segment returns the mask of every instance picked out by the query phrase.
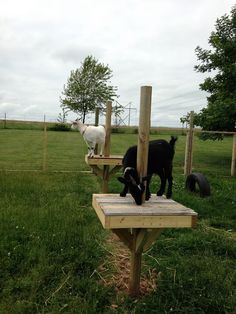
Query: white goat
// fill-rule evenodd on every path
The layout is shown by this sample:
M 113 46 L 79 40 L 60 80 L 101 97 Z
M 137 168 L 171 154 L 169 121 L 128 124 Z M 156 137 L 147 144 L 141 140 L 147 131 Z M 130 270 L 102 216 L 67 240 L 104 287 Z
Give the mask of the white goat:
M 94 151 L 96 144 L 100 144 L 101 145 L 100 156 L 104 155 L 103 154 L 106 133 L 104 127 L 100 125 L 98 126 L 89 126 L 85 125 L 81 122 L 79 120 L 75 120 L 77 121 L 72 122 L 71 128 L 74 129 L 78 129 L 83 137 L 88 147 L 88 156 L 90 157 L 94 157 Z

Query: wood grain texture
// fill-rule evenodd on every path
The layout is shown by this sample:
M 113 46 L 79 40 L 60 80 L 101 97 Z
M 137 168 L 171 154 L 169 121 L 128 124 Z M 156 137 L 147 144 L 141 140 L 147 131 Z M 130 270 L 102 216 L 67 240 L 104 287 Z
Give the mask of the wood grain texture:
M 178 228 L 193 227 L 196 225 L 197 217 L 197 213 L 193 211 L 193 210 L 178 203 L 173 200 L 167 199 L 163 197 L 157 197 L 156 195 L 152 195 L 151 199 L 140 206 L 137 206 L 130 195 L 124 198 L 120 197 L 119 194 L 93 194 L 93 206 L 104 228 L 147 228 Z

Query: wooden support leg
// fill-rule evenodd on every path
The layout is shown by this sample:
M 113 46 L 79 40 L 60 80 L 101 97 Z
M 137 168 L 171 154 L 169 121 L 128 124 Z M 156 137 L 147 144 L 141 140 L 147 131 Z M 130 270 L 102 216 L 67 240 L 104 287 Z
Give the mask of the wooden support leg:
M 139 295 L 140 291 L 140 284 L 141 270 L 142 256 L 142 252 L 135 252 L 135 250 L 131 250 L 131 264 L 130 277 L 129 290 L 129 294 L 134 297 Z
M 108 193 L 108 189 L 109 175 L 109 167 L 108 165 L 104 165 L 103 168 L 103 175 L 102 188 L 102 192 L 104 193 Z
M 133 246 L 131 250 L 131 264 L 130 275 L 129 290 L 129 294 L 132 296 L 138 296 L 140 291 L 140 283 L 141 271 L 142 255 L 142 251 L 140 248 L 137 252 L 136 248 L 136 244 L 140 230 L 141 229 L 133 229 Z

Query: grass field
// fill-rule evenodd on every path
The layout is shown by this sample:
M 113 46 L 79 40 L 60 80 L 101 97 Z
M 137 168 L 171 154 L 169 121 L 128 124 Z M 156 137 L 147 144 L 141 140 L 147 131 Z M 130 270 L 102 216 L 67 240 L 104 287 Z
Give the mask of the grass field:
M 47 172 L 14 172 L 0 171 L 0 313 L 153 313 L 235 313 L 236 305 L 236 213 L 235 178 L 230 178 L 231 139 L 227 138 L 222 142 L 201 142 L 195 137 L 194 168 L 206 174 L 211 186 L 212 195 L 204 199 L 188 192 L 184 189 L 183 162 L 185 137 L 180 135 L 176 148 L 174 167 L 174 176 L 173 199 L 195 210 L 200 215 L 197 229 L 169 229 L 164 231 L 151 249 L 143 258 L 143 274 L 156 273 L 155 281 L 156 289 L 135 301 L 124 294 L 115 292 L 115 287 L 103 283 L 117 270 L 111 265 L 112 243 L 107 241 L 111 233 L 103 229 L 91 205 L 91 194 L 100 192 L 100 180 L 92 175 L 76 171 L 89 169 L 84 162 L 86 148 L 79 134 L 74 132 L 48 132 Z M 7 130 L 0 130 L 0 169 L 42 170 L 42 158 L 43 132 L 36 130 Z M 123 154 L 127 147 L 137 142 L 137 134 L 112 134 L 112 153 Z M 114 176 L 110 183 L 110 191 L 116 193 L 122 188 Z M 154 194 L 159 180 L 155 177 L 150 188 Z M 72 172 L 56 173 L 52 170 L 71 170 Z M 100 272 L 102 264 L 106 271 L 106 277 Z M 167 134 L 162 138 L 170 138 Z
M 0 154 L 0 170 L 42 170 L 45 156 L 45 166 L 48 171 L 74 171 L 89 170 L 85 163 L 80 161 L 80 156 L 84 156 L 87 152 L 87 148 L 82 138 L 78 132 L 55 132 L 51 131 L 47 132 L 46 139 L 43 130 L 0 129 L 0 143 L 1 147 Z M 193 146 L 193 171 L 195 171 L 217 175 L 226 176 L 230 175 L 232 151 L 232 136 L 227 137 L 222 141 L 208 141 L 204 142 L 195 135 Z M 111 147 L 112 154 L 119 154 L 123 155 L 128 147 L 137 143 L 137 134 L 112 134 Z M 178 136 L 178 141 L 176 147 L 176 153 L 174 163 L 176 170 L 183 173 L 186 137 L 176 133 L 172 134 Z M 170 135 L 165 133 L 161 135 L 151 135 L 150 139 L 163 138 L 169 140 Z

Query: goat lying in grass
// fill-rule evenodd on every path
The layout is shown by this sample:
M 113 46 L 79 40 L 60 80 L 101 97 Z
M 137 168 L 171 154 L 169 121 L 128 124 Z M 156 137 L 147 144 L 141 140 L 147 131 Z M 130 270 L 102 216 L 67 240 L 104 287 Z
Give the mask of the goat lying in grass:
M 145 190 L 144 181 L 147 181 L 146 188 L 145 200 L 149 200 L 151 194 L 149 189 L 149 185 L 153 174 L 159 175 L 161 182 L 160 188 L 157 192 L 157 196 L 161 196 L 164 194 L 166 186 L 166 182 L 168 179 L 168 187 L 166 195 L 167 198 L 171 198 L 172 194 L 172 186 L 173 182 L 172 171 L 172 165 L 174 154 L 174 149 L 177 138 L 172 136 L 170 142 L 163 140 L 154 140 L 149 142 L 148 164 L 147 171 L 147 176 L 143 178 L 139 178 L 137 171 L 137 146 L 133 146 L 129 148 L 124 156 L 123 161 L 124 177 L 119 177 L 118 180 L 125 185 L 124 188 L 120 194 L 120 196 L 125 197 L 128 191 L 130 192 L 135 201 L 137 205 L 141 205 L 142 201 L 142 196 Z
M 94 157 L 94 151 L 96 144 L 100 144 L 101 145 L 100 156 L 104 155 L 103 154 L 106 133 L 104 127 L 100 125 L 98 126 L 89 126 L 85 125 L 81 122 L 79 120 L 75 120 L 72 124 L 72 129 L 78 129 L 83 137 L 88 147 L 88 156 L 90 157 Z

